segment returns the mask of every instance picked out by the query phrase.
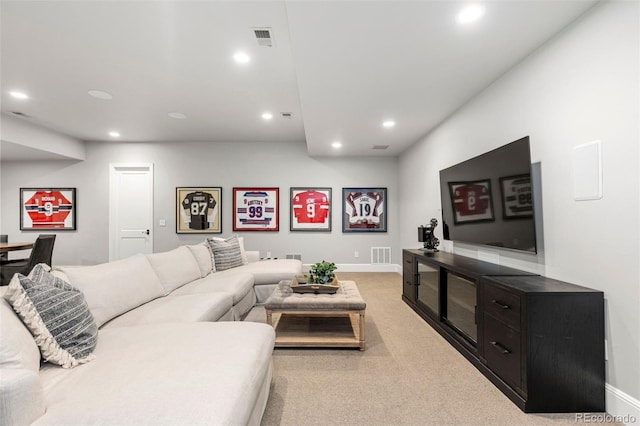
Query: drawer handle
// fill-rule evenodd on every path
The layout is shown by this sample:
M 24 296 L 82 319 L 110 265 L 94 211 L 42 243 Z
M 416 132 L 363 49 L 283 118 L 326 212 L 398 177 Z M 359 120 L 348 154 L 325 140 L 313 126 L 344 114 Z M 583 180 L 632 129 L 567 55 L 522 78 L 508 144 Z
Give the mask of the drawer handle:
M 491 345 L 502 352 L 504 354 L 508 354 L 512 352 L 507 348 L 498 342 L 496 341 L 490 341 Z
M 509 305 L 497 300 L 493 299 L 492 302 L 493 303 L 499 306 L 503 309 L 510 309 L 511 307 Z
M 405 262 L 409 264 L 413 263 L 413 261 L 411 260 L 405 260 Z

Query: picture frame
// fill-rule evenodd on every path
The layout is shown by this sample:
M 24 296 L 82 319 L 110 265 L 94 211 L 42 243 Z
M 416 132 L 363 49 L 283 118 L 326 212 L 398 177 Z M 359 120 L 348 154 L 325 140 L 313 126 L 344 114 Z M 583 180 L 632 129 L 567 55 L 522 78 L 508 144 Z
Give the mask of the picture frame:
M 529 218 L 533 217 L 533 204 L 531 178 L 531 174 L 522 174 L 518 175 L 502 177 L 499 179 L 500 185 L 502 206 L 503 218 L 508 219 Z
M 233 231 L 270 231 L 275 232 L 279 231 L 279 188 L 273 187 L 233 187 Z
M 494 214 L 491 183 L 491 179 L 481 179 L 483 180 L 452 182 L 448 182 L 454 218 L 454 224 L 457 225 L 469 223 L 488 222 L 495 220 Z
M 41 231 L 45 230 L 66 231 L 76 230 L 77 204 L 76 188 L 64 187 L 66 188 L 52 187 L 37 187 L 35 188 L 20 188 L 20 230 L 27 231 Z
M 332 189 L 328 187 L 290 187 L 290 231 L 331 232 L 332 213 L 331 204 Z
M 387 232 L 387 188 L 342 188 L 342 232 Z
M 176 234 L 197 234 L 222 233 L 222 216 L 221 218 L 222 191 L 222 187 L 176 187 Z

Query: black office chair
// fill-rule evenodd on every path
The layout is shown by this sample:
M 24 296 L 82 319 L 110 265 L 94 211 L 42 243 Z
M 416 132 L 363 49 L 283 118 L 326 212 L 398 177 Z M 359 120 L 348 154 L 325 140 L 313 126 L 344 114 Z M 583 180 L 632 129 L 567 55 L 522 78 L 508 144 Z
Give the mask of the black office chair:
M 20 273 L 26 276 L 36 264 L 45 263 L 51 267 L 53 249 L 56 236 L 55 234 L 41 234 L 35 242 L 29 258 L 25 259 L 19 259 L 4 261 L 0 261 L 0 285 L 8 285 L 11 279 L 15 273 Z

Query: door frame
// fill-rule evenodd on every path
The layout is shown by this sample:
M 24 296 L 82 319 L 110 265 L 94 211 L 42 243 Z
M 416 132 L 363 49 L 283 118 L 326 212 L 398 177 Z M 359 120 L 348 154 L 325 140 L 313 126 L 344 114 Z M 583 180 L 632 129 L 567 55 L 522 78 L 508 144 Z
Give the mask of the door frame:
M 146 171 L 150 173 L 151 177 L 148 190 L 149 204 L 151 206 L 149 220 L 151 232 L 149 237 L 151 246 L 153 251 L 154 231 L 153 227 L 154 223 L 154 167 L 153 163 L 110 163 L 109 166 L 109 262 L 116 259 L 116 251 L 119 238 L 118 233 L 117 209 L 116 202 L 118 194 L 117 178 L 118 174 L 124 171 Z

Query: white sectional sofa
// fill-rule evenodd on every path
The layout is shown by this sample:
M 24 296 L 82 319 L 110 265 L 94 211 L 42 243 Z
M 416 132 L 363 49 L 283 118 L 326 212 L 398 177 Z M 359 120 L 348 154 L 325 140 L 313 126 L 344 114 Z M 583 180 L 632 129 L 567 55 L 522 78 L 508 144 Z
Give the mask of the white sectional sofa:
M 218 272 L 205 243 L 191 246 L 181 246 L 169 252 L 137 256 L 100 265 L 56 268 L 52 273 L 82 291 L 99 330 L 92 361 L 70 368 L 41 362 L 41 355 L 32 335 L 4 297 L 0 298 L 0 425 L 27 424 L 184 424 L 231 425 L 259 424 L 268 397 L 272 371 L 271 357 L 275 338 L 273 329 L 269 325 L 239 321 L 258 303 L 263 302 L 282 279 L 289 279 L 303 269 L 298 260 L 277 260 L 259 261 L 257 252 L 246 252 L 247 264 Z

